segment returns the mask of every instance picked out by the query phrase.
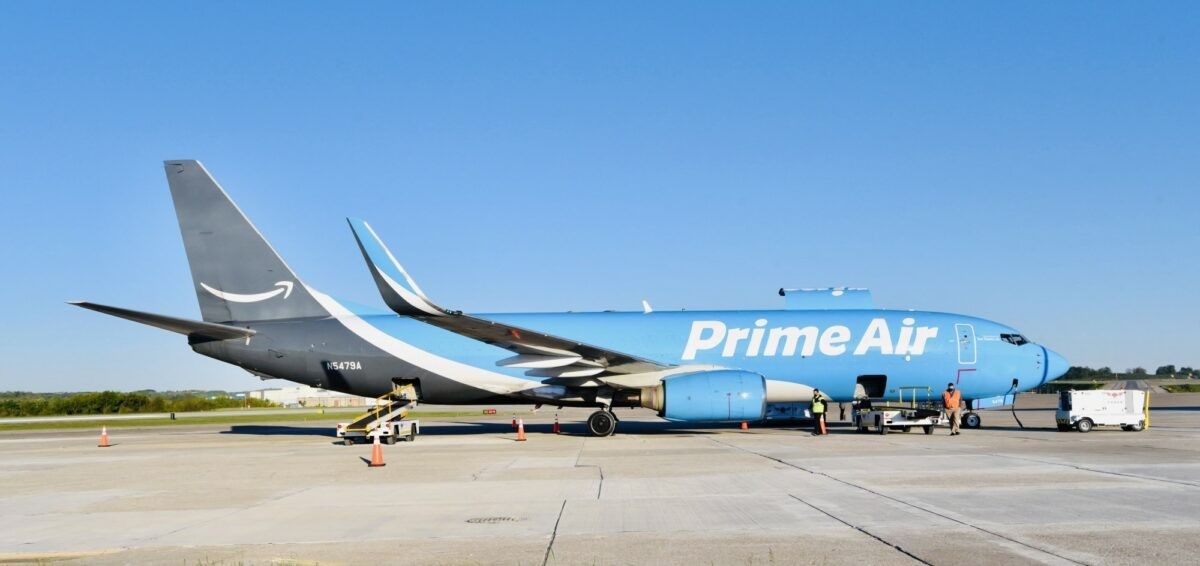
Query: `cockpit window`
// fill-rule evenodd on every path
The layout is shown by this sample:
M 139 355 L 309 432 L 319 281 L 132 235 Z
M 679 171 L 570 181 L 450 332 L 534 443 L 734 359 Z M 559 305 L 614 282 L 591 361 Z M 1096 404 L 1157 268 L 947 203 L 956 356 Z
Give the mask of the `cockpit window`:
M 1001 334 L 1000 337 L 1003 341 L 1019 346 L 1030 343 L 1028 339 L 1022 335 L 1018 334 Z

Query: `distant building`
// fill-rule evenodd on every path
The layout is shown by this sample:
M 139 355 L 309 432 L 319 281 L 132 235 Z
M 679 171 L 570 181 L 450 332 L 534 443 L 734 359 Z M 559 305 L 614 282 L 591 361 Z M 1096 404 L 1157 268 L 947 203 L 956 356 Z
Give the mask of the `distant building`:
M 267 389 L 245 392 L 244 397 L 264 400 L 279 404 L 285 407 L 360 407 L 373 406 L 378 403 L 376 399 L 363 397 L 307 386 L 301 386 Z

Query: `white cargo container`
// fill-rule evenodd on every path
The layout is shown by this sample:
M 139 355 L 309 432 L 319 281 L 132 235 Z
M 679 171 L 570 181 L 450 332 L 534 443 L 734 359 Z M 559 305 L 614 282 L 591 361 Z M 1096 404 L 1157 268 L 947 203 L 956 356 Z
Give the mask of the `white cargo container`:
M 1146 392 L 1138 390 L 1096 390 L 1078 391 L 1060 391 L 1056 417 L 1059 432 L 1074 429 L 1085 433 L 1097 426 L 1118 426 L 1127 431 L 1141 431 L 1146 427 L 1148 416 L 1148 408 Z

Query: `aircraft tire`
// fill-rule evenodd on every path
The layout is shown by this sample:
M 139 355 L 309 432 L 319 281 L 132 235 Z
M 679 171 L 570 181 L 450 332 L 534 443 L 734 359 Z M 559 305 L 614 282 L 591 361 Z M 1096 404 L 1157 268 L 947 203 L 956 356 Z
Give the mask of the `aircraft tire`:
M 612 435 L 615 432 L 617 421 L 614 415 L 610 412 L 606 410 L 601 410 L 593 413 L 589 416 L 587 422 L 589 432 L 594 436 L 603 437 Z
M 981 417 L 976 413 L 971 412 L 963 416 L 962 423 L 965 428 L 976 429 L 981 427 Z

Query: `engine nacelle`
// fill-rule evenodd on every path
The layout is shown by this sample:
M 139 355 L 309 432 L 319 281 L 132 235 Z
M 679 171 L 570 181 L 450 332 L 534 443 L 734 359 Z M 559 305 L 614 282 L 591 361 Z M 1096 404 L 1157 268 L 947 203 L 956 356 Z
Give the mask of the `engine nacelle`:
M 757 421 L 765 417 L 766 381 L 762 375 L 750 372 L 735 370 L 711 370 L 677 375 L 666 378 L 656 387 L 642 390 L 641 405 L 656 410 L 661 417 L 674 421 L 733 421 Z

